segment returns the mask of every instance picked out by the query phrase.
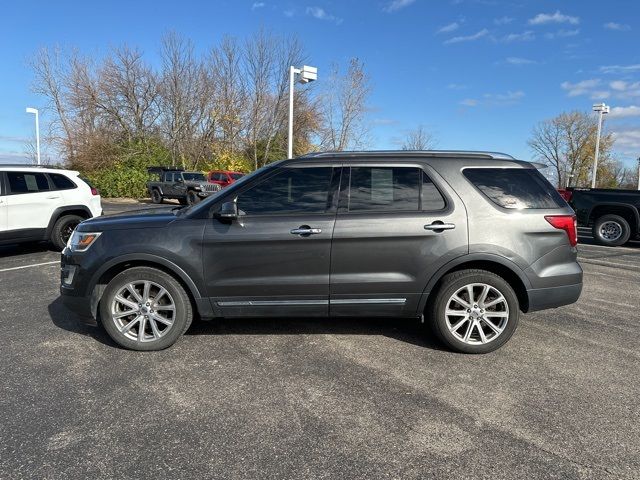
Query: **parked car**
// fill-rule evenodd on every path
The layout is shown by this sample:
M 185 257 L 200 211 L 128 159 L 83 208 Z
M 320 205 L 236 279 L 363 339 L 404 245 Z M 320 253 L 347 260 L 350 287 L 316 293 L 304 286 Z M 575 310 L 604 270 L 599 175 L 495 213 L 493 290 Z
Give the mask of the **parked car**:
M 597 243 L 607 246 L 617 246 L 625 244 L 631 239 L 636 239 L 640 237 L 640 191 L 632 190 L 614 189 L 569 188 L 564 190 L 564 196 L 576 212 L 578 226 L 585 227 L 591 227 L 593 236 Z
M 77 225 L 84 220 L 102 215 L 101 199 L 98 191 L 85 180 L 79 177 L 79 172 L 55 168 L 48 168 L 25 165 L 0 165 L 0 244 L 8 244 L 28 242 L 49 241 L 59 250 L 63 249 Z
M 220 185 L 223 188 L 232 184 L 244 176 L 244 173 L 240 172 L 230 171 L 216 170 L 214 171 L 210 171 L 207 178 L 209 182 Z
M 503 154 L 468 152 L 397 152 L 320 153 L 269 164 L 192 207 L 91 220 L 80 225 L 62 256 L 61 293 L 66 304 L 80 314 L 98 316 L 109 335 L 120 345 L 135 350 L 159 350 L 172 344 L 187 330 L 193 318 L 310 316 L 315 317 L 373 316 L 423 318 L 445 345 L 458 352 L 485 353 L 502 346 L 515 331 L 520 313 L 562 306 L 577 301 L 582 287 L 582 270 L 577 262 L 575 213 L 533 165 Z
M 200 172 L 193 172 L 185 171 L 181 168 L 157 167 L 149 167 L 148 170 L 153 179 L 146 184 L 153 203 L 158 204 L 162 203 L 165 198 L 170 199 L 177 199 L 183 205 L 192 205 L 221 189 L 219 185 L 212 184 L 207 181 L 204 174 Z

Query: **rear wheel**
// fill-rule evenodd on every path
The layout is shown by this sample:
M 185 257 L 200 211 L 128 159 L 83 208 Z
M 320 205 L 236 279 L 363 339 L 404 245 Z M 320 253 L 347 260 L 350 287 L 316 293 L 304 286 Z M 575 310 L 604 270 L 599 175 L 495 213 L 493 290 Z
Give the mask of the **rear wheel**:
M 609 214 L 597 218 L 594 224 L 592 232 L 596 242 L 602 245 L 609 246 L 619 246 L 624 244 L 630 239 L 631 231 L 630 225 L 626 219 L 618 215 Z
M 77 225 L 83 221 L 83 217 L 76 215 L 64 215 L 57 220 L 52 230 L 50 241 L 57 250 L 63 250 Z
M 463 270 L 446 275 L 428 310 L 429 321 L 436 336 L 447 346 L 453 350 L 463 353 L 486 353 L 496 350 L 507 342 L 516 329 L 519 318 L 519 304 L 517 296 L 511 287 L 502 277 L 484 270 Z
M 163 271 L 148 267 L 133 267 L 115 276 L 109 283 L 100 302 L 100 316 L 101 322 L 110 337 L 118 344 L 129 349 L 143 351 L 161 350 L 170 346 L 189 328 L 193 317 L 192 306 L 185 290 L 175 278 Z
M 153 189 L 151 192 L 151 199 L 154 204 L 158 204 L 162 203 L 163 199 L 162 195 L 158 189 Z

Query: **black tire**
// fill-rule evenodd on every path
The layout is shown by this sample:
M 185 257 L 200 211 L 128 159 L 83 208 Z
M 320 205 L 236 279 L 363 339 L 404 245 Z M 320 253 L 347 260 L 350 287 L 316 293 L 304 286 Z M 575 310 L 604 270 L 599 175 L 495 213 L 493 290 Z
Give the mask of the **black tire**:
M 161 204 L 163 201 L 163 197 L 159 189 L 155 188 L 151 190 L 151 197 L 152 203 L 157 204 Z
M 592 232 L 594 239 L 598 244 L 606 246 L 619 246 L 628 242 L 631 235 L 631 229 L 627 220 L 619 215 L 607 214 L 596 219 L 593 226 Z
M 186 195 L 186 200 L 188 205 L 192 205 L 197 204 L 200 200 L 200 199 L 195 191 L 191 190 L 189 190 Z
M 477 354 L 486 353 L 496 350 L 506 343 L 516 330 L 519 319 L 519 302 L 517 296 L 511 286 L 501 277 L 488 271 L 476 269 L 470 269 L 454 272 L 447 275 L 442 279 L 441 286 L 430 301 L 426 313 L 426 319 L 429 323 L 433 332 L 440 341 L 450 349 L 460 353 Z M 453 326 L 467 317 L 477 315 L 485 316 L 489 312 L 496 314 L 503 314 L 506 320 L 498 334 L 487 325 L 487 319 L 483 318 L 477 322 L 476 326 L 472 326 L 472 320 L 468 320 L 452 333 L 449 328 L 447 318 L 445 313 L 454 293 L 470 284 L 483 284 L 491 287 L 490 293 L 492 299 L 498 298 L 497 293 L 501 294 L 508 307 L 508 312 L 503 302 L 499 302 L 503 309 L 499 312 L 497 307 L 482 308 L 481 313 L 479 308 L 464 310 L 462 315 L 456 316 L 449 316 L 457 322 Z M 486 343 L 471 344 L 455 336 L 465 332 L 470 327 L 473 334 L 469 339 L 470 342 L 481 342 L 478 326 L 482 327 L 483 333 L 487 339 L 493 338 Z M 481 296 L 482 286 L 471 287 L 476 300 Z M 480 303 L 476 303 L 477 307 L 485 307 Z M 469 301 L 468 295 L 464 300 Z
M 172 345 L 187 331 L 193 320 L 193 308 L 187 292 L 176 279 L 164 271 L 148 267 L 133 267 L 122 272 L 114 277 L 108 284 L 100 301 L 100 322 L 106 331 L 113 340 L 124 348 L 140 351 L 154 351 L 164 349 Z M 114 303 L 116 295 L 129 284 L 135 284 L 149 282 L 153 285 L 150 289 L 148 304 L 126 305 L 133 313 L 120 319 L 114 318 L 113 311 L 125 312 L 128 310 L 116 310 L 123 305 Z M 168 294 L 161 298 L 174 306 L 173 314 L 168 310 L 163 314 L 164 318 L 173 321 L 169 327 L 154 318 L 161 310 L 153 311 L 155 301 L 160 302 L 159 297 L 152 299 L 151 295 L 158 294 L 159 287 L 165 288 Z M 140 325 L 144 325 L 142 337 L 155 337 L 142 342 L 130 337 L 140 338 Z M 155 329 L 164 332 L 157 339 L 152 323 L 155 325 Z M 131 304 L 131 300 L 139 301 L 129 293 L 127 299 Z M 123 333 L 120 328 L 126 329 L 130 321 L 133 327 L 129 326 L 128 332 Z M 144 289 L 136 289 L 137 294 L 142 294 Z M 120 327 L 115 322 L 121 322 Z M 142 311 L 146 306 L 147 310 Z M 136 322 L 137 317 L 141 318 Z
M 60 251 L 64 249 L 73 231 L 85 218 L 78 215 L 62 215 L 56 222 L 52 230 L 50 240 L 54 247 Z

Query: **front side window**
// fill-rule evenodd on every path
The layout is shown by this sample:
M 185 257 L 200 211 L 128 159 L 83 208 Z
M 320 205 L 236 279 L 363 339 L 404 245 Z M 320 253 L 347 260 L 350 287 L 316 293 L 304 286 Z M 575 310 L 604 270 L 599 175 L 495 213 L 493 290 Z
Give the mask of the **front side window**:
M 42 191 L 49 191 L 49 183 L 45 174 L 41 173 L 11 172 L 7 172 L 7 176 L 9 183 L 9 189 L 12 194 L 35 193 Z
M 183 173 L 182 176 L 185 181 L 199 181 L 204 182 L 205 178 L 204 174 L 200 173 L 195 173 L 191 172 L 193 173 Z
M 508 168 L 468 168 L 463 171 L 465 177 L 496 205 L 509 209 L 553 209 L 563 207 L 566 203 L 546 179 L 536 169 Z
M 286 168 L 239 195 L 237 199 L 237 203 L 240 214 L 249 215 L 284 214 L 299 213 L 323 213 L 327 210 L 332 171 L 332 167 L 307 167 L 305 168 Z

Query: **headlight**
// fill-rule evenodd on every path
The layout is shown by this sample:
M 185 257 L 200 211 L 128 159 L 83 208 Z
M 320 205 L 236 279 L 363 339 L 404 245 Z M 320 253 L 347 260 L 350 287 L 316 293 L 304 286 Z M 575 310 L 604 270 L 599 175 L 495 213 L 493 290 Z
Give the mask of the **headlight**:
M 202 190 L 202 187 L 200 186 L 194 186 L 194 188 L 193 186 L 194 190 Z
M 72 234 L 68 242 L 67 246 L 71 252 L 83 252 L 87 250 L 96 240 L 101 234 L 100 232 L 91 233 L 89 232 L 78 232 L 76 229 Z

